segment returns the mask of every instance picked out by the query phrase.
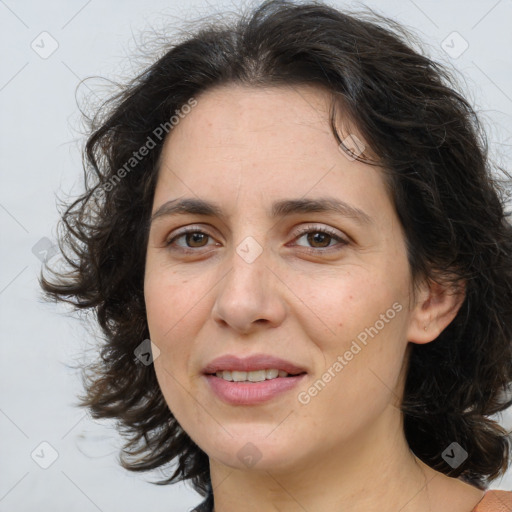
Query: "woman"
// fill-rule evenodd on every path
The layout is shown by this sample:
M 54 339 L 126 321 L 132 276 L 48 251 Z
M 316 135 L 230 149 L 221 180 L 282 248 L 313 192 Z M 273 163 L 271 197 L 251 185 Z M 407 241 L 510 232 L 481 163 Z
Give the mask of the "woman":
M 505 192 L 491 170 L 483 134 L 473 109 L 455 89 L 445 69 L 412 49 L 402 28 L 380 16 L 352 16 L 321 4 L 269 1 L 236 22 L 207 24 L 175 46 L 111 100 L 109 114 L 94 122 L 86 147 L 87 191 L 66 210 L 61 244 L 71 271 L 40 280 L 47 296 L 95 311 L 106 341 L 99 362 L 91 369 L 83 403 L 96 418 L 117 418 L 126 437 L 123 466 L 138 472 L 176 464 L 166 483 L 187 479 L 205 499 L 197 511 L 262 510 L 452 512 L 512 510 L 512 492 L 489 490 L 489 483 L 507 471 L 511 435 L 490 417 L 512 405 L 507 392 L 512 379 L 512 229 L 504 210 Z

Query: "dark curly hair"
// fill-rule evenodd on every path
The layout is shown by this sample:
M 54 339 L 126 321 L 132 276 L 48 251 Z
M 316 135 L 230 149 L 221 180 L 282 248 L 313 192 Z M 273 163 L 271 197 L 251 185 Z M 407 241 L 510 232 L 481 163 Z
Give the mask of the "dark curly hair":
M 143 292 L 145 260 L 151 210 L 163 141 L 162 128 L 172 136 L 170 118 L 212 86 L 235 83 L 258 87 L 311 84 L 328 90 L 369 145 L 376 159 L 362 161 L 382 166 L 405 235 L 412 282 L 426 279 L 453 284 L 465 283 L 466 296 L 457 316 L 435 341 L 411 348 L 402 407 L 406 440 L 414 454 L 431 467 L 447 475 L 463 479 L 482 489 L 509 468 L 510 434 L 492 417 L 512 404 L 509 392 L 512 374 L 512 228 L 508 219 L 505 183 L 511 175 L 491 164 L 486 137 L 480 120 L 447 68 L 413 49 L 413 37 L 397 23 L 370 10 L 350 15 L 319 2 L 268 1 L 231 21 L 205 20 L 192 34 L 163 48 L 164 54 L 102 105 L 90 120 L 90 130 L 84 151 L 85 192 L 66 208 L 59 225 L 59 246 L 65 262 L 65 270 L 48 269 L 53 277 L 39 276 L 45 299 L 68 302 L 78 310 L 92 311 L 104 334 L 100 358 L 84 371 L 85 394 L 80 400 L 95 418 L 115 418 L 126 441 L 121 456 L 122 466 L 135 472 L 176 465 L 164 484 L 187 479 L 203 497 L 211 487 L 208 457 L 191 439 L 174 418 L 161 393 L 153 366 L 139 363 L 133 352 L 149 336 Z M 456 440 L 469 454 L 463 465 L 453 469 L 442 458 L 443 449 Z M 333 107 L 330 124 L 338 144 L 343 137 L 336 128 Z

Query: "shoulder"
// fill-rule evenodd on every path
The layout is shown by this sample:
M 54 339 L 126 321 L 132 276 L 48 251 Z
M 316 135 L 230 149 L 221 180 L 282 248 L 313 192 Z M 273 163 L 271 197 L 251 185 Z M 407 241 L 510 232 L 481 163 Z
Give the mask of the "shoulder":
M 488 490 L 482 499 L 473 510 L 472 512 L 512 512 L 512 491 L 496 490 Z

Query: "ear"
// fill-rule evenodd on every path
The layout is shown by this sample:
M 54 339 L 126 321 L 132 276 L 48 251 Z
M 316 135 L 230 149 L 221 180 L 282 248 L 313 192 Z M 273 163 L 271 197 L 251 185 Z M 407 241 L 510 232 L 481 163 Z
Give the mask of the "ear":
M 442 284 L 429 280 L 425 280 L 417 291 L 415 304 L 410 316 L 410 320 L 408 330 L 408 341 L 419 344 L 424 344 L 432 341 L 437 338 L 442 331 L 450 324 L 457 314 L 465 298 L 465 282 L 460 282 L 455 284 Z

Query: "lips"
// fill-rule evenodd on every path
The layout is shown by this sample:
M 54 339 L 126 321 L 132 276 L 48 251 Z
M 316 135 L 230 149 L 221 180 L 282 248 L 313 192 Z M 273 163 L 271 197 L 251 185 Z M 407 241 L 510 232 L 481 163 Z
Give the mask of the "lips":
M 243 371 L 247 372 L 274 368 L 275 369 L 282 370 L 291 375 L 298 375 L 303 373 L 307 373 L 305 369 L 289 361 L 269 355 L 263 354 L 257 354 L 242 358 L 229 354 L 217 358 L 212 361 L 203 369 L 203 373 L 207 375 L 212 375 L 219 371 Z

